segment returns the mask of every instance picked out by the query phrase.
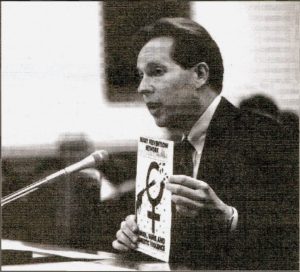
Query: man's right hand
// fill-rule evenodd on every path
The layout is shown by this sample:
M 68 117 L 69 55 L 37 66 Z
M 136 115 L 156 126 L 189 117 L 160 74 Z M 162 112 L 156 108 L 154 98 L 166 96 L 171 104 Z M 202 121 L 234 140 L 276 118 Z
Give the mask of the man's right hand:
M 113 241 L 112 245 L 114 249 L 124 252 L 126 252 L 136 248 L 138 239 L 138 227 L 136 221 L 136 216 L 134 215 L 130 215 L 126 217 L 125 221 L 122 221 L 120 229 L 117 231 L 116 236 L 117 239 Z

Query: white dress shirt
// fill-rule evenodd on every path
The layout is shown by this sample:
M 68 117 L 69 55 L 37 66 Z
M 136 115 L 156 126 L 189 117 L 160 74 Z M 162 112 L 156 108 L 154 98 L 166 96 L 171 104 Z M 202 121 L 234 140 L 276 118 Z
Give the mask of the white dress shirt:
M 194 125 L 189 133 L 187 138 L 190 143 L 194 146 L 195 150 L 193 154 L 193 177 L 196 178 L 197 176 L 204 145 L 207 131 L 208 127 L 217 108 L 221 100 L 221 96 L 219 94 L 213 101 L 206 110 L 200 117 L 198 120 Z

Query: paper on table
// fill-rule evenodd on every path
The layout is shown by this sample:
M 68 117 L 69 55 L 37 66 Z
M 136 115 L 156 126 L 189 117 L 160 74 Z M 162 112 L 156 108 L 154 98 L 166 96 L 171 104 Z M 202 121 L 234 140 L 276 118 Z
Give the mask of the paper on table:
M 8 240 L 5 239 L 1 240 L 1 246 L 2 250 L 13 250 L 26 251 L 30 251 L 38 253 L 48 254 L 65 257 L 75 259 L 86 259 L 95 260 L 115 258 L 116 256 L 115 254 L 107 252 L 101 251 L 96 252 L 95 254 L 91 253 L 81 252 L 77 250 L 65 249 L 60 248 L 52 245 L 44 245 L 40 246 L 20 241 Z
M 62 262 L 48 263 L 32 264 L 12 265 L 2 266 L 2 271 L 136 271 L 133 269 L 129 269 L 121 267 L 92 262 L 84 262 L 74 261 L 72 262 Z

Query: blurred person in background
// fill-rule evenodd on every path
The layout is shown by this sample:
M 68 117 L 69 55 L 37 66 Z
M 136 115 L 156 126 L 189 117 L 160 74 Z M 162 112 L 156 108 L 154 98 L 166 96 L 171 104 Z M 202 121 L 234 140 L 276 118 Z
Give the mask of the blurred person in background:
M 285 135 L 286 141 L 289 141 L 289 145 L 286 146 L 286 148 L 290 148 L 289 152 L 293 155 L 295 163 L 294 164 L 295 170 L 290 172 L 294 174 L 294 178 L 291 180 L 297 180 L 299 175 L 298 166 L 298 158 L 297 154 L 299 154 L 299 118 L 297 114 L 293 112 L 289 111 L 281 111 L 274 101 L 269 97 L 263 95 L 257 94 L 241 101 L 239 107 L 242 111 L 252 111 L 258 114 L 264 115 L 274 119 L 278 121 L 282 125 Z M 296 183 L 294 186 L 298 186 Z M 298 190 L 298 188 L 294 188 L 294 189 Z
M 266 96 L 258 94 L 250 97 L 241 101 L 239 107 L 242 110 L 248 110 L 253 111 L 259 114 L 262 114 L 268 116 L 277 120 L 279 116 L 279 109 L 275 102 L 270 98 Z

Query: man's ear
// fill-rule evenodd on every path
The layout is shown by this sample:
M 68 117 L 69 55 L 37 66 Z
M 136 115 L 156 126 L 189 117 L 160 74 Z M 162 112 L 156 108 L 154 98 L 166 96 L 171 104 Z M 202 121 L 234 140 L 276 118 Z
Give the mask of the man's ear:
M 199 88 L 208 83 L 209 77 L 209 69 L 208 65 L 204 62 L 203 62 L 196 64 L 193 68 L 193 69 L 197 76 L 196 81 L 196 87 Z

